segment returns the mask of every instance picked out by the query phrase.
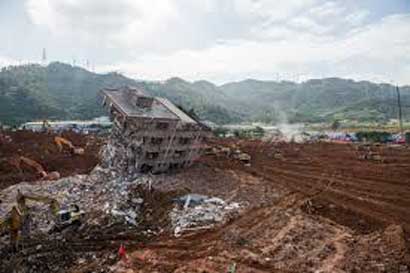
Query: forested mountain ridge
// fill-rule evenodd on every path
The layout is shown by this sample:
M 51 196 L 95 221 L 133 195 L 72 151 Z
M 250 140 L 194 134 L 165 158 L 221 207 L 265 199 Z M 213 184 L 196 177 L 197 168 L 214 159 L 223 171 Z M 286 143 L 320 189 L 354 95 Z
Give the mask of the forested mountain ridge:
M 143 87 L 151 95 L 165 97 L 188 110 L 193 109 L 201 118 L 221 124 L 248 121 L 259 121 L 271 123 L 284 122 L 310 122 L 329 121 L 340 119 L 383 122 L 397 117 L 397 98 L 394 86 L 386 84 L 377 84 L 365 81 L 358 82 L 339 78 L 316 79 L 302 83 L 247 80 L 225 84 L 218 86 L 206 81 L 189 82 L 179 78 L 172 78 L 164 82 L 152 81 L 139 81 L 125 77 L 117 73 L 99 74 L 63 63 L 52 63 L 47 66 L 34 65 L 14 66 L 2 69 L 0 73 L 0 122 L 7 124 L 18 124 L 30 120 L 53 119 L 88 119 L 106 114 L 99 104 L 98 91 L 106 87 L 114 88 L 126 85 Z M 404 117 L 410 120 L 410 87 L 401 87 Z

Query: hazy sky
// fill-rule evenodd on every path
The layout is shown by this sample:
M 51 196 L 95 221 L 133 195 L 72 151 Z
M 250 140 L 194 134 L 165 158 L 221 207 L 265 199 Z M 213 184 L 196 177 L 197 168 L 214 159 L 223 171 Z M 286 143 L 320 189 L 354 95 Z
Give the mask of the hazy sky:
M 333 76 L 410 84 L 410 0 L 204 0 L 0 0 L 0 66 L 22 62 L 40 62 L 42 48 L 46 48 L 49 61 L 60 61 L 71 62 L 74 58 L 77 64 L 85 64 L 87 58 L 99 72 L 116 70 L 134 78 L 160 80 L 175 76 L 190 80 L 205 79 L 220 83 L 248 78 L 300 80 Z

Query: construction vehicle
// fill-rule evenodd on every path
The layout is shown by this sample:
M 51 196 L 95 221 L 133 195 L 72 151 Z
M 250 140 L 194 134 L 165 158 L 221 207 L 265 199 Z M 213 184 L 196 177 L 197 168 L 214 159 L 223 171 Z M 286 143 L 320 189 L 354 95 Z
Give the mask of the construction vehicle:
M 241 153 L 238 155 L 238 159 L 246 165 L 244 166 L 250 166 L 251 156 L 249 154 L 245 153 Z
M 204 152 L 205 155 L 216 155 L 217 151 L 217 149 L 213 147 L 208 145 L 208 146 L 205 147 Z
M 236 150 L 235 150 L 232 157 L 240 161 L 246 165 L 244 166 L 250 166 L 251 156 L 249 154 L 242 152 L 238 149 Z
M 60 178 L 60 174 L 56 171 L 48 173 L 45 171 L 41 164 L 29 158 L 22 156 L 18 156 L 20 157 L 14 157 L 8 160 L 8 161 L 11 165 L 15 167 L 21 172 L 23 171 L 23 166 L 28 167 L 33 170 L 44 180 L 55 180 Z
M 57 136 L 53 139 L 56 144 L 60 153 L 61 152 L 64 150 L 64 147 L 67 147 L 70 153 L 77 155 L 81 155 L 84 154 L 84 149 L 82 148 L 75 147 L 72 143 L 72 142 L 62 137 Z
M 221 147 L 220 149 L 220 153 L 226 155 L 228 157 L 230 157 L 232 152 L 230 147 Z
M 51 131 L 51 125 L 48 120 L 43 120 L 42 125 L 42 132 L 50 133 Z
M 4 220 L 0 219 L 0 235 L 3 230 L 4 229 L 8 229 L 10 234 L 10 240 L 12 245 L 16 248 L 19 240 L 20 240 L 20 231 L 22 228 L 23 222 L 23 218 L 21 212 L 16 208 L 18 207 L 14 206 L 13 207 L 8 216 Z
M 52 231 L 61 231 L 69 226 L 81 224 L 82 219 L 86 213 L 79 209 L 78 205 L 72 204 L 66 209 L 61 209 L 59 202 L 53 198 L 42 196 L 37 196 L 22 194 L 18 189 L 16 200 L 18 206 L 14 206 L 8 216 L 5 220 L 0 220 L 0 230 L 5 227 L 9 229 L 11 242 L 14 247 L 17 247 L 21 236 L 22 231 L 26 230 L 26 236 L 29 232 L 30 218 L 31 217 L 27 201 L 34 201 L 43 203 L 49 205 L 50 210 L 54 218 L 54 225 Z
M 356 148 L 359 160 L 367 160 L 379 162 L 384 162 L 384 157 L 381 156 L 380 150 L 378 151 L 374 151 L 373 152 L 372 147 L 376 148 L 380 148 L 380 146 L 376 144 L 371 145 L 367 144 L 362 144 L 364 145 L 358 145 Z
M 358 158 L 361 160 L 367 160 L 381 162 L 383 163 L 384 161 L 384 159 L 379 153 L 371 151 L 367 151 L 367 152 L 359 154 Z

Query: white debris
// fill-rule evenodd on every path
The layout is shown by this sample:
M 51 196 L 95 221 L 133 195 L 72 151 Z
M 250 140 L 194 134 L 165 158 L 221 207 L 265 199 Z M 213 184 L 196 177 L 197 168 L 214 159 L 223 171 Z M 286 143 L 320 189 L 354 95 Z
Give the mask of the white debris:
M 219 198 L 213 197 L 209 198 L 204 198 L 199 202 L 192 202 L 187 207 L 186 202 L 183 207 L 178 203 L 170 213 L 171 223 L 173 227 L 175 236 L 178 237 L 184 232 L 212 228 L 217 223 L 221 223 L 233 217 L 240 211 L 241 207 L 240 203 L 227 203 Z M 184 200 L 192 200 L 192 196 L 189 195 L 180 199 Z
M 18 188 L 24 194 L 38 196 L 46 196 L 56 199 L 61 205 L 77 204 L 80 208 L 86 212 L 86 220 L 96 225 L 104 219 L 108 219 L 108 221 L 121 221 L 132 225 L 136 225 L 140 216 L 140 211 L 144 201 L 138 194 L 136 187 L 146 183 L 150 179 L 143 176 L 141 176 L 131 181 L 118 175 L 113 171 L 97 167 L 88 175 L 77 175 L 60 179 L 52 182 L 46 181 L 42 181 L 31 183 L 20 183 L 0 191 L 0 218 L 5 217 L 16 203 L 16 197 Z M 29 201 L 30 212 L 33 217 L 33 231 L 41 231 L 48 230 L 52 224 L 54 220 L 46 204 Z

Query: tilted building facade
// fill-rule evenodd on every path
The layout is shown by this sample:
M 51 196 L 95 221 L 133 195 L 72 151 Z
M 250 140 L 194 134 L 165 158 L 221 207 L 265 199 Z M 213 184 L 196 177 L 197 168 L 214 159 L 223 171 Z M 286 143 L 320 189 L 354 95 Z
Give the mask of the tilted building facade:
M 203 151 L 203 141 L 210 136 L 210 130 L 165 98 L 147 96 L 141 89 L 125 87 L 118 89 L 102 89 L 103 104 L 108 110 L 113 121 L 113 127 L 110 139 L 102 154 L 105 164 L 128 173 L 140 172 L 144 173 L 149 172 L 156 173 L 192 165 L 196 161 Z

